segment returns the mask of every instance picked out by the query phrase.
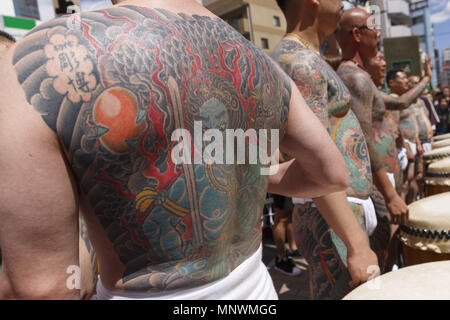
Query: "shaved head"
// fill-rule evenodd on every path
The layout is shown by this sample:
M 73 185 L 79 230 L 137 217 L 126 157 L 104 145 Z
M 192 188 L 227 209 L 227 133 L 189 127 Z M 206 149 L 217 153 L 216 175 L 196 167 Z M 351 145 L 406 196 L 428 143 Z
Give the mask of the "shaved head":
M 380 32 L 375 27 L 373 17 L 366 10 L 359 8 L 353 8 L 348 10 L 347 10 L 342 14 L 337 32 L 337 39 L 343 52 L 343 57 L 347 59 L 352 58 L 359 54 L 364 63 L 369 63 L 370 60 L 377 55 L 378 50 L 380 43 Z
M 343 12 L 340 22 L 340 29 L 346 30 L 348 35 L 351 30 L 352 30 L 353 26 L 367 26 L 367 21 L 370 16 L 371 18 L 371 16 L 366 10 L 359 8 L 353 8 Z

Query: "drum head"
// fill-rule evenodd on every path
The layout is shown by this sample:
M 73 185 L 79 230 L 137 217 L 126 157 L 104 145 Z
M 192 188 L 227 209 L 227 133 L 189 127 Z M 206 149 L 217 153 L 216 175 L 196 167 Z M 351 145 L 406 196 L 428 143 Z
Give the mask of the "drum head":
M 427 167 L 425 177 L 425 183 L 428 185 L 433 185 L 450 186 L 450 158 L 442 160 L 436 161 L 432 163 Z
M 345 300 L 446 300 L 450 299 L 450 261 L 435 262 L 417 265 L 400 269 L 396 271 L 390 272 L 369 281 L 355 289 L 342 299 Z
M 403 244 L 418 250 L 428 250 L 437 253 L 450 253 L 450 192 L 439 194 L 424 198 L 409 205 L 409 220 L 405 225 L 401 225 L 399 237 Z

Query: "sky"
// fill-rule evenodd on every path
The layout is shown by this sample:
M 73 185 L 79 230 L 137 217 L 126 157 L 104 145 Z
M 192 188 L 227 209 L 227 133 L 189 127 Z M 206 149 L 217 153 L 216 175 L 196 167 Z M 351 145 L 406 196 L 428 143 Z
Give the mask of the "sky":
M 432 16 L 432 21 L 434 25 L 435 43 L 436 49 L 438 49 L 442 60 L 442 49 L 450 46 L 450 0 L 429 0 Z

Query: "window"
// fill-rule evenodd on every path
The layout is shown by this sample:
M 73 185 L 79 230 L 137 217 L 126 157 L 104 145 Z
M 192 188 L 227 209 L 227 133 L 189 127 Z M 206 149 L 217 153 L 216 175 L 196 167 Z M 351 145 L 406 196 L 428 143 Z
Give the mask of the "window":
M 264 49 L 269 49 L 269 42 L 267 38 L 261 38 L 261 42 L 263 50 Z
M 415 25 L 419 24 L 424 22 L 424 18 L 423 16 L 419 16 L 412 19 L 412 24 Z
M 280 18 L 278 16 L 274 16 L 273 18 L 274 24 L 276 27 L 280 27 L 281 25 Z

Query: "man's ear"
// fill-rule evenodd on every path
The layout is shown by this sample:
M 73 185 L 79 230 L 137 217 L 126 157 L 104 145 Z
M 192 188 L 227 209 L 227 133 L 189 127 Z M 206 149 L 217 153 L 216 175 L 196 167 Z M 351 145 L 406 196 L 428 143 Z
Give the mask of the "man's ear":
M 394 82 L 395 81 L 391 79 L 391 80 L 388 81 L 388 86 L 391 88 L 395 86 Z
M 355 27 L 353 27 L 352 30 L 352 36 L 354 40 L 356 43 L 360 43 L 361 41 L 361 33 L 359 29 Z
M 309 0 L 312 6 L 317 7 L 320 5 L 320 0 Z

